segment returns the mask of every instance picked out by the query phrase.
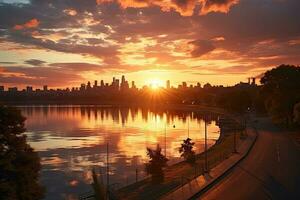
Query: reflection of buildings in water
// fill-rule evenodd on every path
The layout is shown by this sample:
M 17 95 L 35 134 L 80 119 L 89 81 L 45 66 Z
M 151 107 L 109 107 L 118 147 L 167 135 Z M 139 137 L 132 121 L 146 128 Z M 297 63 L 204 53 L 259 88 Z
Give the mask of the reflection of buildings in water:
M 187 119 L 190 118 L 191 137 L 194 136 L 194 139 L 200 139 L 202 118 L 205 113 L 198 112 L 178 111 L 169 110 L 165 112 L 158 110 L 151 111 L 150 109 L 102 107 L 73 107 L 51 106 L 44 107 L 24 107 L 23 112 L 28 118 L 26 123 L 29 130 L 43 132 L 47 131 L 51 133 L 51 136 L 61 137 L 62 142 L 65 138 L 80 137 L 77 142 L 84 141 L 83 138 L 86 139 L 95 135 L 102 136 L 107 133 L 111 137 L 111 135 L 120 135 L 123 144 L 128 150 L 134 141 L 135 142 L 142 143 L 148 145 L 154 143 L 163 143 L 164 139 L 165 139 L 163 135 L 165 126 L 167 125 L 168 143 L 179 139 L 178 135 L 184 135 L 187 130 Z M 214 115 L 210 115 L 208 124 L 211 124 L 215 129 L 215 124 L 212 124 L 213 121 L 218 116 Z M 132 154 L 133 150 L 127 153 L 133 156 Z M 68 140 L 66 143 L 75 143 Z M 171 128 L 174 124 L 176 128 Z M 106 138 L 109 140 L 112 138 Z
M 42 113 L 44 118 L 50 115 L 56 115 L 73 116 L 77 115 L 80 110 L 80 116 L 89 120 L 98 120 L 98 116 L 100 116 L 101 121 L 111 118 L 114 122 L 119 123 L 125 124 L 129 118 L 133 121 L 141 114 L 142 119 L 147 123 L 149 115 L 152 116 L 163 118 L 166 116 L 166 122 L 170 124 L 170 121 L 174 121 L 174 118 L 181 119 L 186 124 L 187 118 L 196 119 L 203 119 L 205 115 L 209 115 L 208 120 L 208 124 L 211 121 L 217 120 L 218 115 L 210 113 L 208 114 L 206 113 L 196 112 L 177 110 L 161 110 L 153 109 L 153 110 L 145 108 L 127 108 L 109 107 L 73 106 L 30 106 L 26 107 L 22 107 L 23 113 L 27 116 L 32 116 L 33 112 L 38 113 Z
M 111 174 L 111 181 L 123 183 L 134 181 L 136 167 L 138 168 L 140 177 L 145 176 L 144 171 L 144 164 L 148 159 L 146 153 L 146 147 L 154 148 L 158 142 L 164 150 L 166 138 L 167 156 L 171 160 L 169 164 L 179 160 L 178 148 L 182 142 L 187 137 L 188 121 L 190 117 L 189 128 L 190 136 L 196 144 L 196 151 L 201 152 L 204 146 L 203 143 L 204 131 L 203 120 L 206 113 L 202 112 L 181 111 L 171 110 L 162 110 L 146 108 L 131 108 L 84 106 L 46 106 L 42 107 L 22 107 L 23 114 L 27 116 L 26 126 L 28 130 L 28 139 L 32 146 L 39 150 L 42 159 L 44 180 L 46 180 L 50 188 L 52 183 L 68 182 L 69 186 L 61 185 L 60 192 L 69 191 L 71 186 L 74 189 L 85 188 L 84 184 L 88 183 L 90 180 L 88 173 L 92 166 L 97 166 L 100 171 L 105 172 L 106 141 L 109 141 L 110 150 Z M 206 118 L 211 121 L 209 126 L 210 138 L 209 144 L 213 144 L 218 135 L 218 128 L 215 124 L 216 115 L 212 115 Z M 61 193 L 55 189 L 53 190 L 59 194 Z M 166 125 L 166 137 L 164 133 Z M 174 129 L 172 125 L 176 125 Z M 103 178 L 105 181 L 105 174 Z
M 155 146 L 158 142 L 163 148 L 166 139 L 167 151 L 170 156 L 178 157 L 177 147 L 186 136 L 188 127 L 186 118 L 190 118 L 190 137 L 199 144 L 203 138 L 203 130 L 201 131 L 203 113 L 198 112 L 178 111 L 174 111 L 170 110 L 166 112 L 157 110 L 130 108 L 96 107 L 70 107 L 49 106 L 45 107 L 24 107 L 23 112 L 28 118 L 26 123 L 27 127 L 31 132 L 28 139 L 35 143 L 38 148 L 45 149 L 46 147 L 57 148 L 81 148 L 87 153 L 89 148 L 96 145 L 99 141 L 99 145 L 106 141 L 110 141 L 113 149 L 118 150 L 120 154 L 132 157 L 139 155 L 146 160 L 145 147 L 150 146 Z M 211 139 L 216 139 L 218 136 L 216 125 L 210 121 L 211 125 L 211 132 L 217 132 L 211 135 Z M 197 150 L 201 152 L 201 145 L 197 145 Z M 164 132 L 165 125 L 167 134 L 165 139 Z M 217 117 L 212 115 L 211 120 Z

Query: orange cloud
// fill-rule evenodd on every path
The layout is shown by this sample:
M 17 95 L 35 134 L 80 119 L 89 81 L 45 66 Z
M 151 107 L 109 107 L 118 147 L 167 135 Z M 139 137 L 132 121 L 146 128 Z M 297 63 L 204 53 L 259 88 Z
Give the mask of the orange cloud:
M 38 27 L 40 23 L 39 20 L 38 20 L 35 18 L 32 19 L 25 23 L 21 25 L 18 24 L 14 26 L 14 30 L 18 30 L 27 29 L 34 28 Z
M 167 11 L 174 10 L 179 13 L 183 16 L 192 16 L 197 5 L 201 7 L 199 15 L 204 15 L 210 12 L 220 12 L 225 13 L 229 12 L 229 11 L 231 7 L 239 2 L 239 0 L 96 0 L 96 3 L 99 4 L 107 2 L 118 2 L 122 8 L 126 9 L 126 8 L 130 7 L 137 8 L 141 8 L 153 6 L 157 6 L 161 8 L 162 11 Z
M 239 0 L 205 0 L 202 2 L 202 6 L 200 11 L 200 15 L 205 15 L 211 12 L 215 12 L 228 13 L 231 7 L 234 5 L 239 3 Z
M 135 8 L 143 8 L 152 6 L 156 6 L 160 7 L 162 11 L 167 11 L 174 10 L 178 12 L 182 15 L 185 16 L 189 16 L 193 15 L 193 12 L 196 5 L 199 0 L 96 0 L 96 3 L 99 4 L 107 2 L 112 2 L 117 1 L 120 5 L 121 7 L 125 9 L 130 7 Z

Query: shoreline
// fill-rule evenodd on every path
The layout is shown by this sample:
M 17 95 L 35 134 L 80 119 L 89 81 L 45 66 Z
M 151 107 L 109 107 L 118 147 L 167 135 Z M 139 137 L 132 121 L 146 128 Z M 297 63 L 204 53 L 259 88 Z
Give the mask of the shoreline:
M 51 104 L 47 103 L 16 103 L 12 102 L 8 103 L 4 103 L 0 101 L 0 105 L 1 104 L 5 106 L 26 107 L 94 107 L 99 108 L 103 107 L 122 108 L 128 108 L 132 107 L 143 108 L 152 108 L 167 109 L 182 110 L 198 112 L 203 111 L 221 114 L 225 114 L 228 115 L 230 114 L 225 112 L 228 112 L 222 108 L 207 105 L 203 105 L 197 104 L 198 105 L 188 104 L 154 104 L 156 103 L 148 104 L 140 104 L 134 103 L 130 104 L 126 103 L 110 103 L 104 104 L 106 103 L 92 104 L 89 103 L 85 104 L 74 104 L 64 103 L 60 104 L 56 103 Z

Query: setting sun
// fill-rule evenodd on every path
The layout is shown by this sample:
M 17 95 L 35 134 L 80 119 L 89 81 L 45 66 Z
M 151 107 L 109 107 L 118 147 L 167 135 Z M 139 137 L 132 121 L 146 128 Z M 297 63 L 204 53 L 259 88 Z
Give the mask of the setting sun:
M 149 85 L 151 89 L 155 90 L 159 89 L 159 88 L 164 86 L 164 81 L 160 79 L 152 79 L 147 82 L 148 84 L 146 85 Z

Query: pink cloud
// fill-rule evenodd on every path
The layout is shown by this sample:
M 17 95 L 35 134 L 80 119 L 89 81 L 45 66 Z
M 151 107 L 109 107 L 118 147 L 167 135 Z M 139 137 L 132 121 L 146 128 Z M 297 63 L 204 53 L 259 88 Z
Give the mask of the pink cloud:
M 18 30 L 27 29 L 35 28 L 39 26 L 40 22 L 38 19 L 34 18 L 25 23 L 20 25 L 18 24 L 14 26 L 14 30 Z

